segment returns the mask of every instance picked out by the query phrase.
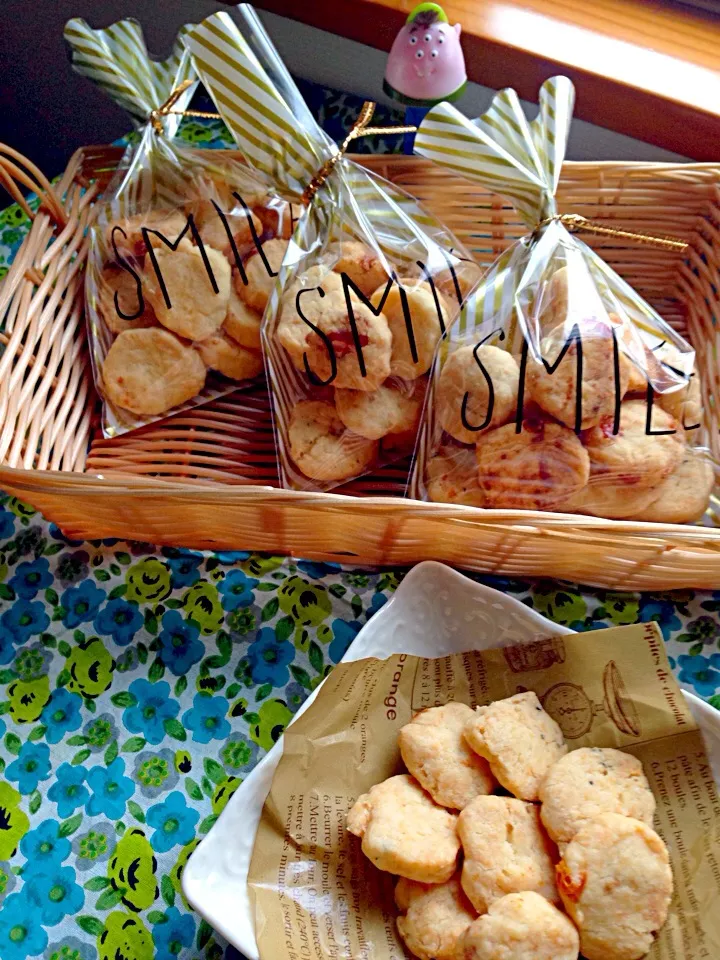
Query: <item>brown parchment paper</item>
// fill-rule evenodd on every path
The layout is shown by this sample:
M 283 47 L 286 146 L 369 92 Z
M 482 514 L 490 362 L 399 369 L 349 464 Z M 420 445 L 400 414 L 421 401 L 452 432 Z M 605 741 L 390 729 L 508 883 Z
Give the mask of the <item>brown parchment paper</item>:
M 313 704 L 284 734 L 284 754 L 274 777 L 257 834 L 249 874 L 249 887 L 261 960 L 342 960 L 390 960 L 407 956 L 395 931 L 394 878 L 377 870 L 362 854 L 359 841 L 345 830 L 345 815 L 357 797 L 376 783 L 403 770 L 397 745 L 397 731 L 420 709 L 456 700 L 475 706 L 532 689 L 563 729 L 571 750 L 584 746 L 616 747 L 631 752 L 642 761 L 658 803 L 655 827 L 668 844 L 676 886 L 670 916 L 650 954 L 653 960 L 720 958 L 720 804 L 701 736 L 670 669 L 658 625 L 650 623 L 551 639 L 514 647 L 429 659 L 400 654 L 385 660 L 365 660 L 335 668 Z

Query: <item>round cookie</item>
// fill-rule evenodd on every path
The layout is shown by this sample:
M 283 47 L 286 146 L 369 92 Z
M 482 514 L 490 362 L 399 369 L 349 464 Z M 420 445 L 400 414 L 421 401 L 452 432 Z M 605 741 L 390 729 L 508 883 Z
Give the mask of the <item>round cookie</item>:
M 241 254 L 253 248 L 263 233 L 262 222 L 250 211 L 246 212 L 235 198 L 231 196 L 224 200 L 218 195 L 211 195 L 193 200 L 188 206 L 188 211 L 193 213 L 196 226 L 204 245 L 218 249 L 233 262 L 234 254 L 230 237 L 234 240 L 237 251 Z M 230 231 L 230 236 L 223 220 L 213 203 L 213 199 L 218 204 Z
M 558 853 L 545 833 L 540 821 L 538 807 L 517 799 L 497 796 L 479 796 L 464 808 L 458 818 L 457 831 L 465 854 L 461 877 L 463 888 L 474 907 L 481 913 L 487 911 L 494 902 L 510 893 L 532 890 L 540 894 L 550 901 L 557 901 L 554 864 Z
M 449 314 L 443 295 L 433 291 L 429 283 L 410 279 L 401 279 L 390 288 L 385 297 L 386 283 L 377 289 L 371 297 L 372 304 L 377 308 L 383 303 L 382 311 L 388 322 L 392 336 L 392 354 L 390 368 L 391 375 L 410 380 L 420 377 L 428 371 L 432 363 L 437 344 L 449 323 Z M 411 326 L 417 359 L 414 358 L 407 324 Z M 406 301 L 409 321 L 405 314 L 404 300 Z
M 691 523 L 699 521 L 707 508 L 715 482 L 713 466 L 708 457 L 688 447 L 680 464 L 659 486 L 651 491 L 653 498 L 650 503 L 633 515 L 633 519 L 649 522 L 670 523 Z
M 483 433 L 478 443 L 476 452 L 480 487 L 486 498 L 486 506 L 498 508 L 536 510 L 551 510 L 561 505 L 585 486 L 589 480 L 590 464 L 588 453 L 576 435 L 568 428 L 560 424 L 539 419 L 526 419 L 518 435 L 514 422 Z
M 200 250 L 184 239 L 174 251 L 164 247 L 155 250 L 154 255 L 170 301 L 169 308 L 157 275 L 148 257 L 145 268 L 146 278 L 146 295 L 160 323 L 180 336 L 190 340 L 203 340 L 215 333 L 223 323 L 227 314 L 230 292 L 231 272 L 229 263 L 222 254 L 210 247 L 205 250 L 218 290 L 217 294 L 213 289 Z
M 261 350 L 261 333 L 262 315 L 256 311 L 252 310 L 238 295 L 235 285 L 231 285 L 227 315 L 223 324 L 223 330 L 239 344 L 250 349 Z
M 113 258 L 116 254 L 127 259 L 142 259 L 148 252 L 142 229 L 155 230 L 162 234 L 167 240 L 174 242 L 187 225 L 187 218 L 181 211 L 169 209 L 155 209 L 108 223 L 105 233 L 108 257 Z M 154 249 L 162 248 L 170 249 L 157 237 L 151 233 L 147 236 Z M 185 236 L 189 237 L 189 229 Z
M 339 418 L 333 405 L 323 401 L 301 401 L 294 406 L 288 428 L 288 437 L 291 457 L 301 472 L 306 476 L 319 481 L 331 481 L 348 479 L 362 473 L 377 456 L 377 443 L 362 437 L 348 430 Z
M 476 916 L 475 912 L 463 892 L 457 874 L 445 883 L 437 885 L 424 884 L 402 878 L 398 882 L 395 889 L 395 900 L 398 908 L 403 914 L 396 919 L 398 931 L 408 950 L 420 960 L 454 960 L 459 942 Z
M 380 869 L 422 883 L 443 883 L 449 880 L 455 872 L 460 845 L 457 834 L 457 817 L 434 803 L 431 798 L 412 777 L 403 774 L 391 778 L 371 788 L 369 792 L 360 796 L 347 815 L 348 831 L 362 839 L 362 851 Z
M 282 239 L 270 239 L 262 245 L 262 256 L 259 251 L 252 254 L 244 264 L 246 283 L 238 270 L 234 278 L 235 288 L 241 299 L 252 309 L 261 314 L 263 314 L 283 261 L 288 242 Z M 269 264 L 269 271 L 265 261 Z
M 620 382 L 615 385 L 614 350 L 610 324 L 587 320 L 580 324 L 582 348 L 581 413 L 580 429 L 585 430 L 600 422 L 603 418 L 614 414 L 616 402 L 616 388 L 620 397 L 626 395 L 631 363 L 622 351 L 618 350 Z M 528 356 L 527 385 L 531 397 L 541 408 L 571 428 L 576 427 L 576 408 L 578 393 L 578 342 L 573 340 L 553 373 L 549 373 L 543 364 Z M 543 339 L 540 346 L 542 356 L 550 366 L 556 363 L 570 335 L 563 326 L 558 326 Z
M 673 882 L 667 849 L 661 837 L 639 820 L 607 812 L 585 825 L 567 847 L 557 869 L 558 888 L 566 909 L 579 930 L 581 951 L 586 960 L 637 960 L 649 951 L 656 933 L 665 922 L 673 890 Z
M 612 519 L 635 518 L 637 514 L 647 508 L 657 497 L 659 488 L 652 487 L 636 489 L 635 485 L 623 483 L 613 483 L 602 475 L 591 474 L 588 484 L 561 507 L 563 512 L 578 513 Z
M 138 284 L 132 274 L 126 270 L 107 263 L 102 269 L 98 290 L 98 308 L 110 332 L 118 334 L 126 330 L 155 326 L 157 323 L 153 309 L 144 297 L 141 302 L 139 298 Z M 139 311 L 142 306 L 142 311 L 132 319 L 125 319 L 117 310 L 129 318 Z
M 643 770 L 642 763 L 632 755 L 610 748 L 581 748 L 569 753 L 554 764 L 540 786 L 541 818 L 550 836 L 559 844 L 566 844 L 586 825 L 603 813 L 612 813 L 634 818 L 652 826 L 655 809 L 655 799 Z
M 584 434 L 583 441 L 589 453 L 593 476 L 598 478 L 603 477 L 614 483 L 631 485 L 638 489 L 656 486 L 674 470 L 682 460 L 684 451 L 684 441 L 676 421 L 659 407 L 653 407 L 651 427 L 653 431 L 677 431 L 664 434 L 647 434 L 647 406 L 643 400 L 628 400 L 621 405 L 619 432 L 613 435 L 614 417 L 608 417 Z
M 298 222 L 302 216 L 305 208 L 301 205 L 280 200 L 276 198 L 267 198 L 267 202 L 254 206 L 253 213 L 261 220 L 264 230 L 273 236 L 288 240 L 290 239 Z
M 424 381 L 416 381 L 407 387 L 400 383 L 393 385 L 386 383 L 373 392 L 339 389 L 335 390 L 334 398 L 338 415 L 345 425 L 356 433 L 369 439 L 377 440 L 389 434 L 416 432 L 420 418 L 426 385 Z M 415 383 L 419 383 L 419 388 L 415 389 Z
M 119 334 L 109 349 L 102 366 L 102 381 L 106 398 L 115 405 L 140 415 L 159 415 L 195 397 L 204 388 L 206 373 L 205 365 L 196 350 L 184 344 L 171 333 L 159 327 L 125 331 Z
M 579 948 L 579 936 L 572 922 L 552 904 L 535 892 L 522 892 L 507 895 L 493 904 L 487 913 L 473 922 L 465 932 L 455 960 L 578 960 Z
M 445 296 L 452 316 L 456 313 L 482 278 L 483 272 L 479 265 L 473 261 L 462 260 L 454 265 L 453 270 L 447 269 L 433 275 L 433 282 L 438 290 Z
M 473 717 L 473 709 L 462 703 L 452 702 L 422 711 L 400 730 L 398 741 L 401 755 L 407 769 L 440 806 L 461 810 L 477 796 L 491 793 L 497 784 L 487 762 L 470 749 L 463 736 L 463 730 Z
M 329 248 L 328 254 L 334 259 L 333 271 L 339 275 L 344 273 L 367 298 L 382 285 L 383 290 L 389 279 L 386 269 L 377 253 L 371 248 L 360 242 L 352 240 L 342 242 Z
M 485 506 L 485 497 L 478 484 L 478 476 L 477 463 L 474 451 L 458 447 L 441 448 L 437 455 L 428 460 L 425 471 L 427 492 L 428 499 L 434 502 L 462 504 L 479 507 Z
M 218 372 L 224 376 L 234 380 L 243 380 L 255 378 L 263 371 L 263 360 L 260 352 L 243 347 L 221 331 L 202 341 L 197 343 L 196 347 L 206 367 Z
M 468 394 L 465 415 L 466 422 L 477 427 L 485 423 L 484 430 L 506 424 L 515 416 L 518 398 L 519 368 L 516 360 L 510 353 L 493 346 L 469 346 L 460 347 L 451 354 L 442 368 L 436 390 L 436 404 L 437 416 L 444 430 L 461 443 L 476 444 L 481 431 L 468 429 L 463 422 L 462 413 L 464 397 Z M 491 388 L 493 399 L 491 419 L 486 423 L 488 419 Z

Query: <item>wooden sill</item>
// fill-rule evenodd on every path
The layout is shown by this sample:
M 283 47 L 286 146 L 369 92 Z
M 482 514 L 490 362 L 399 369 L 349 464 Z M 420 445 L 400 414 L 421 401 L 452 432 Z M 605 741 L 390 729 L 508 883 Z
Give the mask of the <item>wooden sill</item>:
M 461 22 L 469 79 L 494 88 L 513 86 L 521 97 L 536 102 L 539 83 L 559 71 L 569 76 L 577 86 L 577 117 L 703 162 L 720 159 L 720 20 L 651 0 L 445 0 L 443 5 L 451 22 Z M 255 6 L 386 51 L 417 0 L 255 0 Z

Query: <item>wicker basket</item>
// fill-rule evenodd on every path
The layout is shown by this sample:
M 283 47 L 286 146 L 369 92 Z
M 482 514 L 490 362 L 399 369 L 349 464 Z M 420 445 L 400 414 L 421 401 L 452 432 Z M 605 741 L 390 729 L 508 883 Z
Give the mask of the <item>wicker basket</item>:
M 554 577 L 619 589 L 720 588 L 720 528 L 660 525 L 555 514 L 479 509 L 402 500 L 407 464 L 385 468 L 375 476 L 351 483 L 336 495 L 279 491 L 266 389 L 246 390 L 114 440 L 104 440 L 98 428 L 98 406 L 87 359 L 83 313 L 83 263 L 95 196 L 104 187 L 121 154 L 117 148 L 95 147 L 78 151 L 55 189 L 14 151 L 0 149 L 0 178 L 18 199 L 18 186 L 39 191 L 43 204 L 0 290 L 0 317 L 4 317 L 0 363 L 0 487 L 37 507 L 71 536 L 81 538 L 114 537 L 201 548 L 262 550 L 320 559 L 375 564 L 409 564 L 429 557 L 474 570 L 517 576 Z M 705 393 L 705 440 L 720 463 L 719 412 L 720 378 L 715 317 L 720 317 L 720 165 L 566 163 L 559 192 L 560 208 L 629 230 L 684 238 L 691 246 L 682 254 L 615 239 L 594 239 L 596 249 L 694 344 Z M 432 210 L 488 265 L 523 230 L 514 212 L 496 197 L 417 158 L 364 156 L 360 162 L 410 191 Z

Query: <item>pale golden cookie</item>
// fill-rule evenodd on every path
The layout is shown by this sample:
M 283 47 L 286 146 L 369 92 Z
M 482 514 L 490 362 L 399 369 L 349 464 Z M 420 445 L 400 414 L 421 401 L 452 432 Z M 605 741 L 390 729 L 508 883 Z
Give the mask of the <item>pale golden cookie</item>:
M 383 303 L 382 310 L 389 325 L 392 336 L 392 354 L 390 368 L 391 375 L 410 380 L 426 374 L 432 363 L 437 344 L 449 323 L 449 314 L 443 294 L 433 291 L 428 282 L 419 282 L 413 279 L 401 279 L 402 293 L 398 283 L 394 283 L 385 296 L 386 282 L 373 293 L 371 301 L 377 309 Z
M 142 287 L 138 291 L 138 285 L 132 274 L 126 270 L 112 265 L 104 265 L 98 287 L 98 308 L 110 332 L 118 334 L 126 330 L 155 326 L 157 323 L 153 309 L 142 294 Z M 129 318 L 140 311 L 139 315 L 131 319 L 125 319 L 120 313 Z
M 477 462 L 474 450 L 458 447 L 441 448 L 438 454 L 428 460 L 426 467 L 427 496 L 432 502 L 455 503 L 479 507 L 485 506 L 485 497 L 478 484 Z
M 231 237 L 240 256 L 254 247 L 263 233 L 263 226 L 259 219 L 250 211 L 246 212 L 234 197 L 226 206 L 218 197 L 196 199 L 187 210 L 193 213 L 196 225 L 203 243 L 222 252 L 233 262 L 234 258 Z M 223 216 L 219 214 L 213 203 L 213 198 L 218 205 Z
M 241 299 L 252 309 L 262 314 L 266 307 L 287 249 L 287 241 L 280 239 L 272 239 L 262 244 L 262 254 L 258 252 L 253 253 L 244 264 L 246 283 L 239 271 L 235 274 L 234 281 L 235 287 Z
M 183 239 L 176 250 L 172 251 L 167 248 L 157 248 L 154 253 L 170 304 L 169 308 L 162 287 L 149 258 L 145 264 L 146 286 L 146 295 L 160 323 L 180 336 L 190 340 L 203 340 L 215 333 L 224 321 L 228 311 L 231 275 L 230 265 L 222 254 L 210 247 L 205 250 L 218 290 L 214 291 L 199 249 Z
M 438 290 L 443 293 L 446 299 L 450 313 L 454 316 L 482 277 L 483 272 L 480 266 L 473 261 L 463 260 L 454 266 L 453 270 L 447 269 L 433 275 L 433 281 Z
M 227 315 L 223 324 L 224 331 L 238 343 L 250 349 L 261 350 L 261 333 L 262 315 L 256 311 L 252 310 L 238 295 L 235 285 L 231 285 Z
M 589 479 L 590 463 L 587 451 L 574 433 L 563 425 L 539 419 L 525 419 L 519 435 L 513 422 L 482 434 L 477 444 L 477 457 L 479 484 L 485 495 L 487 507 L 535 510 L 551 510 L 561 505 L 585 486 Z
M 159 415 L 195 397 L 205 386 L 206 368 L 198 352 L 191 347 L 185 345 L 171 333 L 158 327 L 121 332 L 112 344 L 102 366 L 102 378 L 105 395 L 111 403 L 140 415 Z
M 253 212 L 262 222 L 263 228 L 272 235 L 279 238 L 289 240 L 292 235 L 297 224 L 306 209 L 301 205 L 295 203 L 291 204 L 278 199 L 268 200 L 268 202 L 262 205 L 258 205 L 253 208 Z
M 206 366 L 233 380 L 240 380 L 251 379 L 257 376 L 262 372 L 263 364 L 262 354 L 258 351 L 245 348 L 221 331 L 195 345 L 198 350 Z
M 558 888 L 567 911 L 579 929 L 581 950 L 586 960 L 638 960 L 650 950 L 656 933 L 665 923 L 673 889 L 673 880 L 666 845 L 655 832 L 639 820 L 607 812 L 585 825 L 567 847 L 557 869 Z
M 653 498 L 651 503 L 632 515 L 634 519 L 650 522 L 669 523 L 692 523 L 700 520 L 707 508 L 715 482 L 715 474 L 709 457 L 688 447 L 680 464 L 658 487 L 652 490 Z
M 566 844 L 586 825 L 603 813 L 614 813 L 632 817 L 652 826 L 655 809 L 655 800 L 643 771 L 642 763 L 632 755 L 610 748 L 580 748 L 561 758 L 550 770 L 540 787 L 541 813 L 542 820 L 550 836 L 559 844 Z
M 187 219 L 183 211 L 168 209 L 156 209 L 108 223 L 105 233 L 108 257 L 121 256 L 127 259 L 142 259 L 148 252 L 142 229 L 159 231 L 172 244 L 187 226 Z M 169 249 L 154 233 L 148 233 L 148 239 L 153 248 L 162 248 Z M 190 230 L 185 233 L 185 238 L 190 238 Z
M 701 388 L 699 377 L 696 370 L 686 386 L 671 393 L 659 393 L 655 395 L 654 403 L 676 419 L 683 430 L 695 427 L 703 422 L 703 408 Z M 687 433 L 690 438 L 692 433 Z
M 580 429 L 588 429 L 614 413 L 616 405 L 616 389 L 621 399 L 626 394 L 631 363 L 618 348 L 619 384 L 615 385 L 614 348 L 610 325 L 594 321 L 588 321 L 580 325 L 582 344 L 582 378 L 580 383 L 581 407 Z M 560 325 L 542 340 L 540 347 L 545 362 L 551 366 L 557 363 L 565 344 L 569 343 L 567 351 L 553 372 L 549 373 L 543 364 L 528 356 L 527 385 L 531 397 L 542 409 L 573 429 L 576 425 L 578 390 L 578 342 L 569 340 L 570 335 Z
M 552 901 L 557 901 L 554 865 L 557 855 L 556 849 L 547 836 L 540 821 L 538 808 L 532 804 L 513 798 L 494 796 L 479 796 L 463 809 L 458 818 L 457 831 L 465 854 L 461 877 L 463 889 L 478 912 L 483 913 L 497 900 L 510 893 L 532 890 Z
M 401 729 L 398 740 L 401 756 L 408 770 L 441 806 L 462 810 L 476 796 L 491 793 L 497 784 L 487 762 L 470 749 L 463 736 L 463 730 L 473 717 L 473 709 L 462 703 L 452 702 L 422 711 Z
M 530 690 L 476 709 L 465 726 L 464 735 L 470 747 L 489 762 L 491 770 L 502 786 L 519 798 L 530 801 L 537 801 L 539 787 L 552 765 L 568 752 L 560 726 L 544 710 L 536 694 Z
M 345 241 L 330 247 L 328 253 L 334 259 L 333 271 L 340 275 L 344 273 L 367 298 L 380 286 L 384 288 L 389 279 L 385 268 L 376 252 L 371 248 L 357 241 Z
M 456 960 L 578 960 L 579 948 L 579 936 L 572 922 L 552 904 L 535 892 L 511 893 L 495 902 L 486 914 L 473 922 L 465 933 L 456 956 Z
M 380 439 L 389 434 L 416 432 L 420 418 L 426 385 L 424 381 L 415 381 L 408 385 L 390 381 L 372 392 L 354 390 L 336 389 L 334 397 L 338 415 L 345 425 L 359 435 L 372 439 Z M 415 383 L 419 384 L 418 389 L 414 388 Z
M 288 428 L 290 455 L 301 472 L 306 476 L 319 481 L 328 481 L 348 479 L 362 473 L 377 456 L 377 443 L 362 437 L 347 429 L 339 418 L 333 405 L 322 401 L 301 401 L 294 406 Z
M 586 486 L 559 508 L 563 512 L 578 513 L 612 519 L 623 519 L 633 517 L 648 507 L 658 496 L 658 487 L 643 487 L 639 489 L 632 483 L 614 483 L 602 474 L 595 475 L 591 472 L 590 480 Z
M 455 960 L 455 954 L 460 940 L 477 915 L 462 890 L 458 875 L 443 884 L 425 884 L 401 878 L 395 887 L 395 899 L 398 909 L 404 914 L 397 918 L 398 931 L 408 950 L 421 960 Z
M 457 817 L 434 803 L 431 798 L 411 776 L 398 775 L 372 787 L 368 793 L 361 796 L 348 813 L 347 830 L 362 839 L 362 851 L 378 868 L 421 883 L 443 883 L 451 878 L 455 871 L 460 845 L 457 834 Z
M 583 440 L 589 454 L 594 478 L 603 476 L 613 483 L 634 485 L 637 490 L 656 486 L 680 465 L 684 452 L 684 441 L 677 423 L 669 414 L 657 407 L 653 407 L 651 431 L 676 431 L 672 433 L 659 434 L 647 432 L 647 406 L 643 400 L 629 400 L 621 404 L 619 432 L 613 435 L 614 417 L 605 418 L 600 424 L 585 432 Z
M 474 444 L 479 441 L 480 431 L 467 428 L 462 419 L 464 397 L 468 395 L 465 411 L 465 420 L 472 426 L 487 429 L 504 425 L 514 418 L 517 406 L 519 379 L 519 365 L 510 353 L 493 346 L 476 346 L 470 345 L 455 350 L 448 358 L 441 371 L 436 391 L 436 406 L 438 418 L 444 430 L 461 443 Z M 491 391 L 493 403 L 490 411 Z

